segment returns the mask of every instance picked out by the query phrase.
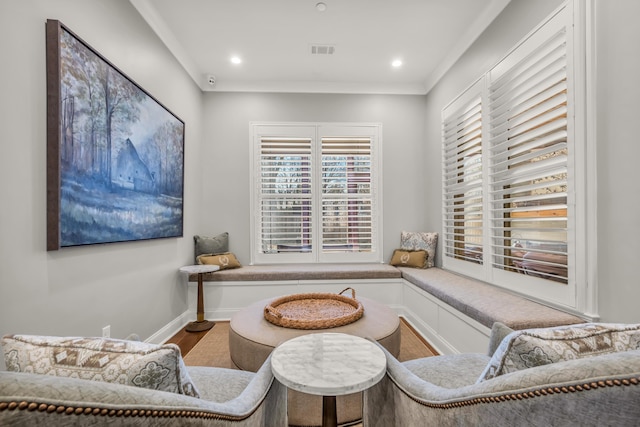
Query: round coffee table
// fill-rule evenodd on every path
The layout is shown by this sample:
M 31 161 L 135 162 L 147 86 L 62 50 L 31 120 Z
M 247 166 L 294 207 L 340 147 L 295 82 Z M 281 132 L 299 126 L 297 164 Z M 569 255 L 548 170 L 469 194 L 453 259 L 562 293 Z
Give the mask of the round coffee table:
M 286 328 L 274 325 L 264 319 L 264 307 L 276 298 L 271 298 L 259 301 L 237 312 L 230 320 L 229 341 L 230 355 L 233 362 L 240 369 L 254 372 L 258 370 L 277 345 L 294 338 L 308 334 L 329 332 L 347 334 L 375 340 L 397 358 L 400 351 L 400 320 L 397 314 L 387 306 L 365 297 L 356 297 L 364 305 L 364 314 L 360 319 L 348 325 L 328 329 L 306 330 Z M 288 401 L 289 423 L 293 425 L 320 425 L 322 418 L 322 396 L 288 390 Z M 362 393 L 359 392 L 337 397 L 338 421 L 341 424 L 358 420 L 362 417 Z

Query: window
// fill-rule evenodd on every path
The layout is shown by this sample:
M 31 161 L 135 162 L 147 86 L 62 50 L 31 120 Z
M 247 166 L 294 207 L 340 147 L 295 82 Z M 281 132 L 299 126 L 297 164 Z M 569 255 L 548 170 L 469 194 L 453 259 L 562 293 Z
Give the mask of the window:
M 490 169 L 493 267 L 503 270 L 514 271 L 564 284 L 568 284 L 568 237 L 569 225 L 567 197 L 568 193 L 568 158 L 573 155 L 574 145 L 568 146 L 569 130 L 568 105 L 570 96 L 567 75 L 567 36 L 565 27 L 559 25 L 540 45 L 537 39 L 533 48 L 525 44 L 511 55 L 518 56 L 518 63 L 503 70 L 499 68 L 491 74 L 489 89 L 490 119 Z
M 584 184 L 585 168 L 582 164 L 587 157 L 585 140 L 576 136 L 585 123 L 584 109 L 577 106 L 578 93 L 585 84 L 584 70 L 576 66 L 574 58 L 580 55 L 573 25 L 573 3 L 568 3 L 562 7 L 479 80 L 443 109 L 443 266 L 529 296 L 584 313 L 591 312 L 585 282 L 585 252 L 578 249 L 578 242 L 586 242 L 584 219 L 588 215 Z
M 445 111 L 443 118 L 443 154 L 444 188 L 443 212 L 444 224 L 443 243 L 445 256 L 480 264 L 483 264 L 483 210 L 482 123 L 481 82 L 478 82 Z
M 253 180 L 252 211 L 257 213 L 253 222 L 252 261 L 258 263 L 281 262 L 350 262 L 381 261 L 380 227 L 381 219 L 377 208 L 380 204 L 379 175 L 380 125 L 304 124 L 251 124 L 253 150 Z

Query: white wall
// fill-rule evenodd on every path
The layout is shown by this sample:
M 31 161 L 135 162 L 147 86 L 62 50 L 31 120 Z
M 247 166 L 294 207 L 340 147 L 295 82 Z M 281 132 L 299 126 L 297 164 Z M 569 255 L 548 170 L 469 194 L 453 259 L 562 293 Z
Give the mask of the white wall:
M 597 112 L 598 235 L 598 250 L 599 310 L 604 320 L 640 323 L 640 310 L 637 305 L 640 300 L 640 280 L 638 271 L 640 248 L 640 198 L 638 188 L 640 180 L 640 140 L 637 126 L 640 115 L 640 82 L 640 57 L 637 46 L 640 41 L 640 27 L 635 23 L 640 15 L 640 2 L 636 0 L 596 0 Z
M 597 101 L 596 124 L 597 131 L 598 265 L 598 311 L 603 321 L 620 322 L 640 322 L 640 311 L 637 307 L 640 291 L 637 268 L 640 251 L 640 202 L 637 196 L 637 183 L 640 179 L 640 169 L 636 166 L 640 155 L 638 135 L 634 125 L 640 116 L 640 86 L 637 82 L 640 71 L 640 57 L 635 46 L 640 39 L 640 28 L 634 24 L 635 17 L 640 16 L 640 3 L 636 0 L 607 1 L 596 0 Z M 543 19 L 561 4 L 560 0 L 513 0 L 427 96 L 426 109 L 426 198 L 432 202 L 426 205 L 427 228 L 441 231 L 441 176 L 440 159 L 441 141 L 440 128 L 442 108 L 491 67 Z
M 111 336 L 122 338 L 135 331 L 145 339 L 187 310 L 186 279 L 177 272 L 179 267 L 191 262 L 200 188 L 199 167 L 201 132 L 201 92 L 158 39 L 127 0 L 1 0 L 0 5 L 0 50 L 3 56 L 0 71 L 0 136 L 1 140 L 0 173 L 0 335 L 11 333 L 100 336 L 103 326 L 111 324 Z M 51 252 L 46 252 L 46 123 L 45 20 L 58 19 L 186 122 L 185 238 L 67 248 Z
M 230 233 L 230 250 L 237 255 L 241 263 L 250 263 L 250 223 L 252 216 L 250 209 L 250 153 L 249 122 L 281 121 L 288 122 L 378 122 L 383 124 L 383 181 L 384 260 L 389 261 L 393 250 L 400 246 L 400 231 L 405 230 L 422 231 L 425 226 L 423 212 L 430 201 L 425 198 L 424 185 L 424 162 L 425 154 L 423 140 L 424 96 L 296 94 L 242 93 L 207 93 L 204 102 L 204 144 L 202 153 L 203 169 L 202 179 L 204 186 L 201 207 L 203 214 L 200 228 L 203 234 L 210 235 L 225 231 Z

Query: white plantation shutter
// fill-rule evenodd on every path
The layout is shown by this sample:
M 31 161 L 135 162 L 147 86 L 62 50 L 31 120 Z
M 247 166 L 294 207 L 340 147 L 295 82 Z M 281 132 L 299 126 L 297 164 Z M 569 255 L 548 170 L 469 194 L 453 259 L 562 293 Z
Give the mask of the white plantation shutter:
M 586 146 L 591 137 L 585 122 L 590 108 L 586 89 L 591 87 L 583 66 L 586 50 L 587 32 L 581 21 L 587 15 L 582 1 L 564 3 L 474 84 L 442 110 L 443 170 L 443 267 L 552 304 L 586 313 L 593 309 L 595 290 L 590 267 L 586 265 L 588 246 L 588 219 L 595 214 L 596 205 L 587 201 L 588 168 L 596 162 Z
M 492 264 L 495 269 L 524 274 L 564 284 L 568 284 L 568 231 L 571 220 L 568 199 L 571 182 L 568 177 L 568 162 L 573 153 L 569 138 L 568 108 L 571 99 L 568 82 L 567 29 L 556 20 L 556 24 L 530 42 L 524 44 L 511 54 L 513 64 L 501 66 L 491 73 L 489 85 L 490 142 L 490 204 L 492 255 Z
M 451 258 L 483 264 L 483 194 L 482 107 L 480 85 L 476 84 L 454 103 L 444 111 L 443 118 L 443 219 L 443 248 L 445 259 Z
M 380 125 L 306 124 L 252 124 L 253 157 L 251 210 L 255 212 L 252 224 L 252 263 L 313 262 L 381 262 L 380 238 L 381 215 L 376 207 L 380 205 L 379 176 Z
M 372 208 L 373 204 L 372 183 L 372 139 L 368 138 L 322 137 L 321 142 L 321 196 L 322 218 L 322 236 L 323 252 L 368 252 L 372 250 L 373 219 Z
M 293 252 L 309 252 L 312 247 L 312 138 L 262 137 L 260 141 L 260 155 L 259 224 L 261 246 L 260 251 L 264 253 Z

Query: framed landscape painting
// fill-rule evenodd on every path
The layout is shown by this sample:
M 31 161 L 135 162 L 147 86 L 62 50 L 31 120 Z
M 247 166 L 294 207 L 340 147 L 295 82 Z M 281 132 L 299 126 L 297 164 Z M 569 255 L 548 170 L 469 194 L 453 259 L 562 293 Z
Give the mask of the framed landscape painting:
M 65 247 L 175 237 L 183 236 L 184 136 L 184 122 L 57 20 L 48 20 L 46 25 L 47 107 L 47 251 Z

